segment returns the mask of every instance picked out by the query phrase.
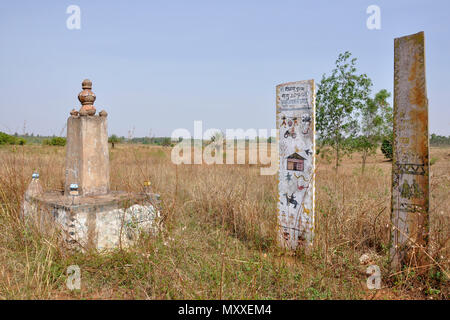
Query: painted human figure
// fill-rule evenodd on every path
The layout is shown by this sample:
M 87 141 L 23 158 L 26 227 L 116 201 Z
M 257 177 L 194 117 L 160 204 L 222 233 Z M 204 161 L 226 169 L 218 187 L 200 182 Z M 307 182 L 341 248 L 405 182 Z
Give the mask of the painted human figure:
M 302 133 L 304 134 L 308 134 L 310 126 L 310 125 L 312 121 L 311 115 L 307 114 L 303 114 L 301 118 L 302 122 Z
M 282 127 L 286 127 L 286 117 L 284 116 L 282 116 L 281 120 L 282 118 L 282 124 L 281 125 Z

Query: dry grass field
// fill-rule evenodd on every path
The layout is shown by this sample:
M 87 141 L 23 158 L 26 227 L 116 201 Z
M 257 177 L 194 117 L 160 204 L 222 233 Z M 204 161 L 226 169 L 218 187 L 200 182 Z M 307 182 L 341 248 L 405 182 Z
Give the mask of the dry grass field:
M 449 298 L 450 154 L 450 148 L 431 148 L 431 208 L 430 267 L 420 271 L 413 264 L 401 272 L 393 274 L 388 269 L 391 163 L 384 160 L 381 154 L 369 158 L 365 174 L 361 174 L 360 156 L 345 158 L 336 176 L 331 164 L 320 158 L 317 165 L 316 200 L 316 236 L 313 250 L 309 254 L 300 251 L 291 254 L 276 247 L 276 176 L 260 176 L 258 165 L 172 165 L 170 158 L 170 148 L 140 145 L 119 145 L 110 151 L 112 189 L 135 191 L 141 190 L 143 181 L 150 179 L 153 191 L 161 195 L 165 229 L 158 237 L 141 239 L 138 245 L 126 251 L 119 250 L 106 254 L 72 252 L 58 245 L 58 236 L 41 236 L 32 226 L 24 225 L 19 216 L 21 201 L 33 171 L 38 170 L 46 190 L 63 188 L 65 152 L 64 147 L 31 146 L 5 146 L 0 148 L 0 299 L 412 299 L 445 299 Z M 366 252 L 381 269 L 383 289 L 371 292 L 366 286 L 366 266 L 360 264 L 359 257 Z M 75 264 L 81 267 L 81 290 L 69 291 L 66 286 L 66 268 Z

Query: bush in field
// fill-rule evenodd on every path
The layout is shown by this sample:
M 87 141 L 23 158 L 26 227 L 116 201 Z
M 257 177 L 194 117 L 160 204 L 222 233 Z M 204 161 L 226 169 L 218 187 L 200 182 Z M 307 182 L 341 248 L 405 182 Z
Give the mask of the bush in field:
M 171 146 L 171 139 L 169 137 L 165 137 L 165 139 L 164 137 L 161 143 L 162 146 Z
M 6 144 L 13 145 L 24 145 L 26 144 L 26 140 L 23 138 L 18 138 L 14 136 L 12 136 L 2 132 L 0 132 L 0 145 Z
M 381 146 L 381 150 L 385 157 L 386 158 L 392 161 L 393 157 L 392 140 L 390 139 L 385 138 L 382 142 Z
M 43 140 L 42 144 L 44 145 L 59 146 L 65 146 L 66 144 L 66 138 L 60 137 L 54 137 L 50 139 L 47 139 Z
M 5 144 L 14 144 L 13 142 L 15 138 L 14 137 L 2 132 L 0 132 L 0 145 Z

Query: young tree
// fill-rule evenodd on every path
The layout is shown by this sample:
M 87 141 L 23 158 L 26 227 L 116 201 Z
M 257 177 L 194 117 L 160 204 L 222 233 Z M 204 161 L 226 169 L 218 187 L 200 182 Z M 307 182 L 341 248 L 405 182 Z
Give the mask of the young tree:
M 389 135 L 392 130 L 392 109 L 387 100 L 391 95 L 387 90 L 383 89 L 376 94 L 374 98 L 368 98 L 366 104 L 363 105 L 360 111 L 361 119 L 361 135 L 355 139 L 354 138 L 355 149 L 361 152 L 362 156 L 362 173 L 364 173 L 367 157 L 372 154 L 374 154 L 379 144 L 385 137 Z
M 120 142 L 120 140 L 117 136 L 117 135 L 114 134 L 110 136 L 108 140 L 110 140 L 107 142 L 111 143 L 112 149 L 116 148 L 115 147 L 115 144 Z
M 316 126 L 321 147 L 329 146 L 333 149 L 335 156 L 335 168 L 337 173 L 340 160 L 342 155 L 351 153 L 354 149 L 354 145 L 348 142 L 355 137 L 359 130 L 356 111 L 363 107 L 369 95 L 372 82 L 365 74 L 356 75 L 356 58 L 351 59 L 351 52 L 346 52 L 340 55 L 335 63 L 336 67 L 332 72 L 331 76 L 327 77 L 324 74 L 317 90 L 317 101 Z

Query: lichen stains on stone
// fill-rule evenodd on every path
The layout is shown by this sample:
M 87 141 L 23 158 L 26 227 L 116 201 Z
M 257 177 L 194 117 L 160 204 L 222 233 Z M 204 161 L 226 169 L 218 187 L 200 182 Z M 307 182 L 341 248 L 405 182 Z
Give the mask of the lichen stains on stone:
M 411 66 L 410 74 L 408 79 L 409 81 L 413 81 L 415 80 L 417 76 L 418 60 L 418 54 L 417 52 L 414 56 L 414 58 L 413 62 Z
M 410 91 L 409 99 L 411 104 L 416 105 L 420 107 L 426 106 L 427 100 L 425 94 L 424 82 L 425 82 L 423 78 L 424 74 L 424 62 L 421 58 L 419 52 L 415 52 L 409 75 L 408 81 L 413 82 L 413 86 Z
M 391 251 L 392 266 L 396 269 L 400 268 L 402 263 L 412 257 L 425 263 L 424 256 L 408 243 L 408 238 L 412 239 L 415 243 L 421 246 L 426 246 L 428 240 L 429 198 L 428 121 L 428 105 L 426 85 L 425 67 L 424 32 L 395 39 L 394 44 L 394 139 L 393 152 L 394 158 L 393 162 L 397 165 L 405 164 L 414 164 L 422 167 L 424 171 L 419 174 L 401 172 L 394 167 L 392 171 L 393 186 L 391 199 L 392 203 L 391 219 L 393 224 L 396 228 L 391 235 L 392 246 Z M 414 195 L 410 197 L 408 189 L 411 185 L 414 191 Z M 417 211 L 418 206 L 422 209 Z
M 424 89 L 416 85 L 411 89 L 409 99 L 410 97 L 410 103 L 417 106 L 422 107 L 426 106 L 427 99 L 426 98 L 424 91 Z
M 424 41 L 424 32 L 422 31 L 415 34 L 413 34 L 409 36 L 409 40 L 414 41 L 416 46 L 417 45 L 419 46 L 422 45 L 423 47 Z

